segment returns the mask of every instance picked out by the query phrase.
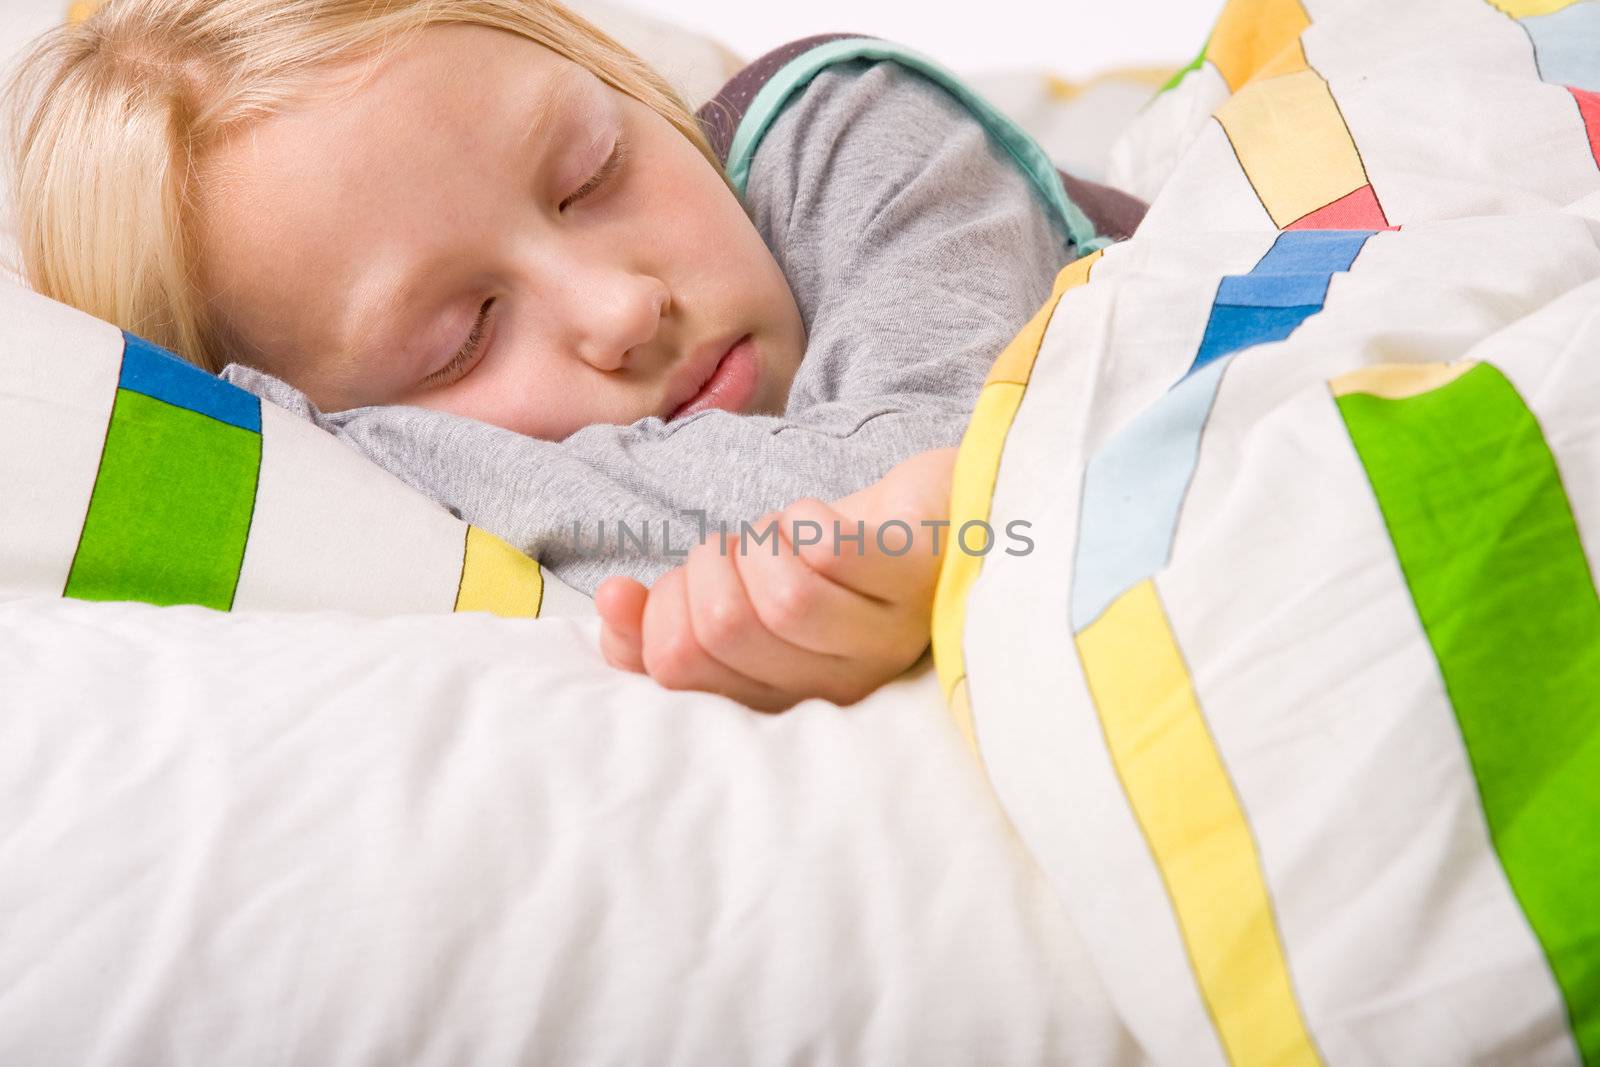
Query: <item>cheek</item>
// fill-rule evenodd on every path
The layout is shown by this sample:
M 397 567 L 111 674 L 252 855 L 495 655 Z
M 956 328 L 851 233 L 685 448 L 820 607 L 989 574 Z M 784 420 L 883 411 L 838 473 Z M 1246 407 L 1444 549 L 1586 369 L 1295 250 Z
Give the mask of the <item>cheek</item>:
M 533 437 L 550 438 L 561 433 L 568 406 L 553 403 L 549 390 L 560 387 L 556 368 L 543 368 L 523 353 L 496 353 L 492 364 L 478 367 L 440 399 L 441 404 L 453 412 Z
M 609 387 L 574 361 L 541 357 L 521 347 L 494 353 L 493 361 L 477 368 L 453 388 L 425 404 L 540 439 L 559 440 L 592 423 L 614 421 L 624 414 L 629 398 L 615 396 Z
M 744 211 L 742 204 L 688 141 L 674 130 L 653 164 L 655 170 L 648 199 L 650 226 L 659 240 L 681 254 L 686 252 L 697 261 L 733 260 L 747 269 L 752 248 L 764 250 L 765 246 Z

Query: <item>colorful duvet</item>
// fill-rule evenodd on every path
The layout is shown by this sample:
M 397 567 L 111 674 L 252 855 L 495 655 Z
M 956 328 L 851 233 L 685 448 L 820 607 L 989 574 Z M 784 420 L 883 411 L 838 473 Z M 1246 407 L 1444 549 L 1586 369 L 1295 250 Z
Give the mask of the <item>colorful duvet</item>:
M 996 363 L 959 454 L 953 522 L 1025 523 L 1032 551 L 949 555 L 936 602 L 935 652 L 945 696 L 1011 819 L 1083 932 L 1119 1012 L 1151 1057 L 1169 1063 L 1600 1063 L 1600 500 L 1600 2 L 1238 0 L 1225 8 L 1201 57 L 1149 106 L 1114 151 L 1110 180 L 1152 202 L 1136 236 L 1065 268 L 1047 305 Z

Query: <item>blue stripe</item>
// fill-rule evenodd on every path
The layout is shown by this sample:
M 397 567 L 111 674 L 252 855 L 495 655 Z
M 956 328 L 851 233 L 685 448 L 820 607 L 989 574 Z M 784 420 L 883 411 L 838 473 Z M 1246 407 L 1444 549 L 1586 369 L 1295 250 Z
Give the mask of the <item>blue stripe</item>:
M 1197 464 L 1200 441 L 1227 364 L 1225 360 L 1190 375 L 1132 421 L 1095 454 L 1085 472 L 1069 614 L 1073 632 L 1079 632 L 1102 614 L 1123 592 L 1155 574 L 1168 560 L 1182 504 Z
M 125 347 L 119 382 L 120 387 L 212 418 L 224 423 L 257 433 L 261 431 L 260 401 L 257 397 L 180 359 L 166 350 L 125 332 Z
M 1216 360 L 1252 346 L 1285 340 L 1302 322 L 1323 309 L 1332 274 L 1348 270 L 1366 242 L 1377 231 L 1305 230 L 1281 232 L 1263 257 L 1248 274 L 1223 277 L 1198 351 L 1188 373 L 1192 373 Z
M 1168 561 L 1183 503 L 1197 463 L 1200 443 L 1230 355 L 1242 349 L 1287 338 L 1303 322 L 1323 309 L 1332 274 L 1348 270 L 1374 231 L 1283 231 L 1248 275 L 1225 277 L 1220 284 L 1200 348 L 1187 375 L 1164 396 L 1138 416 L 1094 455 L 1085 471 L 1069 613 L 1072 629 L 1080 633 L 1127 590 L 1156 574 Z
M 1245 307 L 1217 303 L 1213 308 L 1200 349 L 1190 369 L 1191 373 L 1220 358 L 1252 346 L 1286 339 L 1303 321 L 1321 310 L 1321 305 L 1293 307 Z
M 1519 20 L 1533 42 L 1538 70 L 1543 81 L 1593 92 L 1600 91 L 1600 3 L 1575 3 L 1551 14 L 1525 17 Z
M 1376 231 L 1354 230 L 1289 230 L 1281 233 L 1263 258 L 1252 271 L 1251 275 L 1290 274 L 1318 274 L 1325 275 L 1348 270 L 1366 242 Z
M 1256 274 L 1223 277 L 1215 302 L 1220 305 L 1269 308 L 1294 307 L 1310 307 L 1319 308 L 1323 305 L 1331 275 L 1327 273 L 1306 274 Z

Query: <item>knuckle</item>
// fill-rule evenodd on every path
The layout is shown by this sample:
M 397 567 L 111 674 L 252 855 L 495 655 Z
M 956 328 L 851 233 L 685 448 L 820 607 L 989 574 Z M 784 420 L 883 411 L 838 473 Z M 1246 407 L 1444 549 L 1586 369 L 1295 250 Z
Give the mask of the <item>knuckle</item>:
M 704 644 L 713 649 L 724 649 L 733 646 L 745 630 L 745 617 L 737 598 L 729 596 L 715 598 L 701 610 L 696 612 L 696 630 Z
M 816 573 L 825 578 L 832 578 L 838 575 L 842 568 L 841 556 L 846 551 L 854 551 L 853 546 L 847 549 L 830 535 L 822 542 L 803 551 L 803 559 Z
M 791 631 L 807 620 L 815 605 L 815 596 L 810 584 L 790 578 L 773 587 L 766 597 L 767 612 L 764 620 L 779 633 Z
M 606 663 L 614 668 L 628 669 L 630 665 L 624 652 L 623 647 L 619 642 L 603 641 L 601 645 L 602 656 Z
M 822 516 L 818 513 L 827 509 L 813 497 L 801 497 L 794 500 L 777 514 L 786 534 L 793 536 L 795 529 L 795 524 L 799 522 L 818 522 Z
M 668 688 L 687 688 L 693 684 L 699 649 L 693 642 L 682 637 L 675 638 L 658 644 L 646 650 L 644 657 L 646 669 L 659 683 Z

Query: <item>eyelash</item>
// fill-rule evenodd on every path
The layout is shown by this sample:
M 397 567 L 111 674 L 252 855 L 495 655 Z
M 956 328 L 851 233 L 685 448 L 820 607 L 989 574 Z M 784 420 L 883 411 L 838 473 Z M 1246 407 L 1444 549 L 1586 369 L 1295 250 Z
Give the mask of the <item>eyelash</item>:
M 490 307 L 495 302 L 491 299 L 485 302 L 481 307 L 474 325 L 462 347 L 447 364 L 424 378 L 425 384 L 433 385 L 446 380 L 464 367 L 476 353 L 481 341 Z M 598 171 L 591 178 L 558 206 L 563 212 L 568 206 L 588 196 L 613 176 L 628 159 L 628 146 L 625 140 L 619 137 L 611 154 Z
M 476 353 L 481 343 L 488 314 L 494 300 L 490 299 L 483 304 L 472 329 L 462 347 L 445 366 L 427 376 L 424 380 L 425 384 L 435 384 L 450 378 L 467 364 Z
M 628 146 L 625 140 L 619 137 L 610 156 L 596 173 L 577 190 L 559 205 L 559 210 L 565 211 L 567 207 L 589 195 L 618 171 L 628 158 Z

